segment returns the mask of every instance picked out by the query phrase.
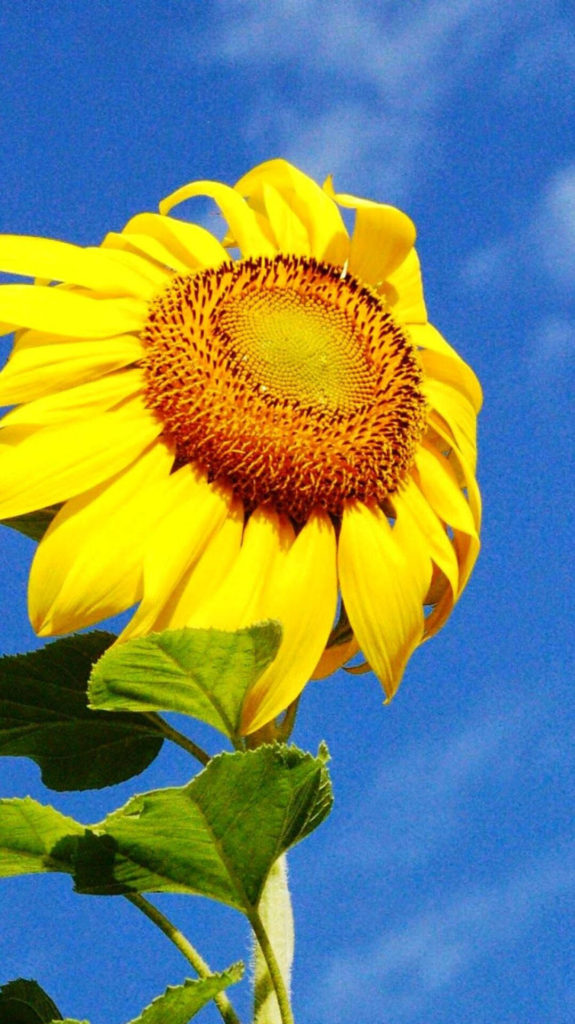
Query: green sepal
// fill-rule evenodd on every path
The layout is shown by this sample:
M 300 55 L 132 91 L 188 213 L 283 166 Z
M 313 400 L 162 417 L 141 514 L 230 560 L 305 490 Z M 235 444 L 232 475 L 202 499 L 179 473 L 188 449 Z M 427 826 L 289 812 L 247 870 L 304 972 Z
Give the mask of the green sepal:
M 213 998 L 229 986 L 236 983 L 242 978 L 245 966 L 241 963 L 236 963 L 226 970 L 201 979 L 188 979 L 181 985 L 168 987 L 164 993 L 152 1001 L 137 1018 L 128 1024 L 186 1024 Z
M 59 504 L 38 510 L 19 516 L 0 520 L 0 525 L 4 525 L 17 531 L 36 541 L 40 541 L 44 535 L 61 506 Z
M 187 714 L 211 725 L 233 740 L 239 737 L 242 704 L 249 689 L 276 656 L 281 639 L 281 628 L 277 622 L 269 621 L 231 632 L 212 629 L 195 629 L 187 628 L 159 633 L 128 641 L 107 651 L 94 667 L 89 684 L 89 698 L 91 707 L 116 711 L 173 711 Z
M 328 814 L 333 800 L 323 749 L 318 758 L 294 748 L 275 744 L 249 751 L 218 755 L 188 786 L 149 792 L 136 797 L 90 829 L 30 799 L 0 801 L 0 876 L 52 870 L 72 873 L 78 892 L 100 895 L 116 895 L 137 892 L 177 892 L 201 895 L 223 902 L 249 915 L 257 904 L 271 866 L 280 855 L 315 829 Z
M 113 643 L 115 635 L 103 632 L 93 632 L 59 640 L 29 654 L 0 658 L 0 755 L 25 756 L 34 760 L 40 767 L 44 784 L 55 791 L 95 789 L 116 784 L 141 773 L 157 757 L 163 742 L 161 732 L 151 721 L 137 714 L 110 714 L 90 708 L 87 703 L 86 686 L 93 664 Z
M 29 979 L 18 979 L 9 982 L 0 987 L 0 1024 L 51 1024 L 55 1021 L 61 1022 L 62 1018 L 58 1008 L 37 982 Z

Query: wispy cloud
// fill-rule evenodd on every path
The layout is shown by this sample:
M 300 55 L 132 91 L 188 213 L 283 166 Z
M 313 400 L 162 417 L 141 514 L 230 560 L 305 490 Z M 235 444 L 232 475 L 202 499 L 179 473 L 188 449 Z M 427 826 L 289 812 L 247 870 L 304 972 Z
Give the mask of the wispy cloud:
M 481 709 L 476 719 L 458 726 L 447 744 L 443 733 L 435 739 L 432 729 L 424 740 L 405 750 L 400 757 L 383 758 L 378 781 L 369 794 L 369 811 L 360 803 L 356 811 L 358 820 L 362 823 L 361 834 L 355 840 L 354 813 L 350 816 L 337 853 L 337 862 L 344 874 L 353 863 L 355 869 L 384 869 L 392 876 L 435 860 L 457 835 L 460 842 L 465 839 L 464 823 L 469 815 L 468 808 L 479 790 L 495 778 L 499 787 L 513 778 L 515 767 L 525 750 L 535 742 L 534 728 L 539 712 L 526 705 L 496 714 L 492 708 L 488 718 Z
M 252 72 L 254 86 L 245 121 L 248 138 L 265 140 L 267 151 L 274 148 L 319 178 L 329 171 L 346 180 L 346 188 L 381 190 L 396 201 L 412 193 L 415 180 L 427 171 L 434 146 L 426 146 L 430 139 L 441 140 L 445 106 L 474 69 L 482 73 L 487 56 L 498 48 L 504 31 L 511 37 L 507 60 L 513 59 L 514 42 L 530 32 L 535 7 L 530 3 L 512 9 L 493 0 L 426 0 L 415 5 L 357 0 L 327 6 L 316 0 L 280 0 L 272 5 L 265 1 L 220 0 L 204 53 L 205 59 Z M 289 70 L 290 89 L 284 89 L 284 71 Z
M 546 282 L 571 295 L 575 279 L 575 164 L 570 164 L 554 171 L 543 184 L 539 198 L 535 201 L 530 216 L 520 229 L 509 233 L 472 252 L 461 271 L 466 284 L 478 287 L 508 287 L 512 279 L 529 276 L 539 279 L 545 276 Z
M 331 1007 L 330 1017 L 334 1022 L 375 1018 L 373 992 L 377 992 L 377 1003 L 396 1024 L 421 1020 L 442 995 L 448 998 L 449 988 L 468 971 L 496 951 L 511 949 L 556 900 L 575 893 L 575 862 L 570 851 L 565 851 L 560 859 L 554 850 L 548 857 L 518 865 L 515 872 L 489 885 L 465 887 L 438 906 L 429 907 L 397 927 L 388 929 L 375 943 L 356 950 L 354 954 L 334 955 L 320 989 L 324 1003 Z

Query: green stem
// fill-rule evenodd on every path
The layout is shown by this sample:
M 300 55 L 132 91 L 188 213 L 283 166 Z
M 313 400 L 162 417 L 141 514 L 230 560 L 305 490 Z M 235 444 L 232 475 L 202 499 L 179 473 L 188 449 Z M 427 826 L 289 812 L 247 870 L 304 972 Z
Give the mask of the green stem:
M 200 978 L 209 978 L 212 973 L 208 965 L 182 932 L 173 925 L 166 916 L 159 911 L 155 906 L 139 894 L 130 894 L 125 897 L 149 918 L 167 937 L 178 949 L 193 967 Z M 212 998 L 215 1003 L 225 1024 L 241 1024 L 241 1023 L 225 993 L 219 993 Z
M 252 910 L 248 916 L 256 938 L 255 957 L 255 1024 L 294 1024 L 288 991 L 293 953 L 293 920 L 288 886 L 285 856 L 273 865 L 257 909 Z
M 145 717 L 152 721 L 157 728 L 163 733 L 165 737 L 181 747 L 197 759 L 203 766 L 207 765 L 210 760 L 210 755 L 186 736 L 170 726 L 161 716 L 155 713 L 146 713 Z

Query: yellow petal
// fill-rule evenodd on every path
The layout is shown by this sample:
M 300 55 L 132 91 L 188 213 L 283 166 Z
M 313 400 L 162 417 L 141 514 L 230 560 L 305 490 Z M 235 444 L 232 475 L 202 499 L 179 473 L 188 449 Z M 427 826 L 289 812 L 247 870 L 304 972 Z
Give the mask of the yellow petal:
M 284 548 L 271 565 L 256 613 L 258 619 L 274 618 L 282 624 L 282 642 L 277 657 L 247 694 L 242 711 L 242 733 L 253 732 L 270 721 L 294 701 L 301 692 L 316 666 L 327 641 L 337 606 L 336 544 L 334 528 L 329 517 L 323 514 L 312 514 L 289 549 Z
M 349 258 L 349 271 L 363 280 L 373 285 L 379 284 L 399 267 L 413 247 L 416 236 L 415 226 L 408 216 L 394 207 L 351 195 L 334 192 L 332 197 L 339 205 L 356 211 L 354 229 L 351 240 Z
M 475 537 L 476 529 L 468 502 L 458 483 L 453 469 L 446 458 L 434 451 L 421 446 L 416 456 L 416 465 L 419 477 L 420 488 L 431 506 L 440 519 L 454 528 Z
M 264 212 L 270 227 L 276 247 L 283 252 L 292 253 L 298 255 L 310 255 L 310 240 L 306 228 L 281 193 L 264 182 L 261 192 Z
M 322 679 L 334 673 L 359 652 L 359 646 L 355 638 L 340 644 L 336 644 L 326 648 L 312 674 L 312 679 Z
M 23 425 L 46 426 L 64 421 L 79 420 L 98 415 L 120 403 L 126 399 L 142 391 L 144 383 L 143 373 L 139 368 L 108 375 L 96 380 L 73 387 L 22 405 L 8 413 L 1 421 L 2 429 L 8 426 Z
M 407 325 L 427 323 L 427 312 L 425 304 L 419 259 L 415 249 L 411 249 L 408 255 L 395 271 L 389 275 L 383 290 L 388 297 L 392 311 L 402 323 Z
M 459 472 L 459 481 L 467 491 L 467 497 L 477 531 L 479 531 L 481 525 L 482 509 L 481 495 L 475 477 L 475 466 L 470 464 L 462 453 L 449 430 L 437 414 L 432 411 L 429 415 L 429 423 L 445 442 L 449 452 L 447 456 L 448 461 L 451 465 L 456 464 Z M 426 440 L 426 448 L 430 446 Z
M 261 595 L 274 562 L 293 542 L 294 532 L 289 520 L 259 507 L 250 516 L 245 529 L 241 547 L 234 562 L 219 588 L 192 610 L 187 624 L 196 628 L 214 628 L 234 630 L 257 620 L 257 609 L 261 602 Z
M 470 399 L 475 402 L 479 399 L 479 408 L 482 402 L 481 388 L 479 382 L 470 367 L 432 324 L 428 323 L 412 323 L 409 327 L 410 336 L 416 347 L 423 349 L 422 355 L 426 353 L 436 353 L 455 361 L 458 365 L 462 364 L 472 376 L 472 380 L 465 374 L 466 386 L 470 392 Z
M 178 258 L 171 250 L 156 239 L 146 234 L 124 231 L 124 233 L 108 233 L 103 243 L 111 251 L 117 251 L 127 255 L 145 256 L 150 263 L 165 277 L 166 273 L 175 272 L 179 274 L 186 274 L 190 272 L 189 263 Z
M 450 387 L 463 394 L 471 404 L 476 414 L 480 411 L 482 403 L 482 391 L 477 377 L 468 365 L 461 359 L 429 350 L 423 350 L 418 354 L 427 378 L 437 381 Z
M 455 530 L 453 540 L 459 567 L 459 593 L 461 593 L 466 585 L 480 550 L 480 544 L 477 537 Z M 453 604 L 453 599 L 449 590 L 426 619 L 425 628 L 426 638 L 434 635 L 442 626 L 451 612 Z
M 210 539 L 198 562 L 191 566 L 174 589 L 153 625 L 153 631 L 181 628 L 188 626 L 195 610 L 203 604 L 215 594 L 231 570 L 239 554 L 241 546 L 245 515 L 242 501 L 234 500 L 231 505 L 226 517 L 219 529 Z
M 394 496 L 393 501 L 400 523 L 407 522 L 408 528 L 419 534 L 427 546 L 429 556 L 448 580 L 454 595 L 459 594 L 459 580 L 458 565 L 455 551 L 444 526 L 430 506 L 414 480 L 410 479 L 404 488 Z
M 136 458 L 161 433 L 162 425 L 135 398 L 119 409 L 89 419 L 42 428 L 15 426 L 0 430 L 0 478 L 2 482 L 2 493 L 0 497 L 0 518 L 9 518 L 64 501 L 113 476 Z
M 426 378 L 423 383 L 423 392 L 432 409 L 437 411 L 449 428 L 464 457 L 471 465 L 475 467 L 477 452 L 477 420 L 475 411 L 471 403 L 464 394 L 452 387 L 437 380 Z
M 420 556 L 412 563 L 383 513 L 376 507 L 368 507 L 355 501 L 344 509 L 339 544 L 339 570 L 342 595 L 353 631 L 366 658 L 383 685 L 388 700 L 392 698 L 398 688 L 409 656 L 422 640 L 424 629 L 423 601 L 429 587 L 429 570 Z
M 161 288 L 169 279 L 170 275 L 168 269 L 164 266 L 158 266 L 155 261 L 150 260 L 147 255 L 129 251 L 121 245 L 115 246 L 111 240 L 124 237 L 119 234 L 111 233 L 105 237 L 102 246 L 108 259 L 129 268 L 157 288 Z
M 78 338 L 90 338 L 109 337 L 141 329 L 146 313 L 146 303 L 135 299 L 97 299 L 55 287 L 40 287 L 32 285 L 0 285 L 0 315 L 6 321 L 17 327 L 28 327 Z
M 142 561 L 150 530 L 158 514 L 158 495 L 163 493 L 174 458 L 163 444 L 155 444 L 132 464 L 112 479 L 68 501 L 59 512 L 39 545 L 31 569 L 29 585 L 29 615 L 38 635 L 51 635 L 73 631 L 120 612 L 134 604 L 141 598 Z
M 34 400 L 57 391 L 90 381 L 112 371 L 119 369 L 141 358 L 143 350 L 140 340 L 135 335 L 121 335 L 111 339 L 84 340 L 80 341 L 33 331 L 24 331 L 18 336 L 9 360 L 0 374 L 0 405 L 10 405 Z
M 257 216 L 234 189 L 229 186 L 213 181 L 198 181 L 182 187 L 162 201 L 159 208 L 161 214 L 167 214 L 173 207 L 190 198 L 197 196 L 207 196 L 215 201 L 228 225 L 235 241 L 244 256 L 257 255 L 274 255 L 275 249 L 259 225 Z
M 148 633 L 188 569 L 196 563 L 227 516 L 231 502 L 231 495 L 228 490 L 211 485 L 193 465 L 189 464 L 181 468 L 169 478 L 161 520 L 150 535 L 143 568 L 143 598 L 138 610 L 120 637 L 121 641 Z
M 84 248 L 65 242 L 40 237 L 5 235 L 0 237 L 0 270 L 8 273 L 84 286 L 90 289 L 115 295 L 129 295 L 147 299 L 153 294 L 149 282 L 127 265 L 123 266 L 108 258 L 104 251 L 96 247 Z
M 270 186 L 280 195 L 306 229 L 309 241 L 309 253 L 314 257 L 337 264 L 343 264 L 348 256 L 349 240 L 345 226 L 336 204 L 318 184 L 293 165 L 282 159 L 273 159 L 256 166 L 240 179 L 235 186 L 236 191 L 249 199 L 250 205 L 258 205 L 264 186 Z M 284 249 L 284 243 L 278 239 L 279 248 Z
M 203 227 L 159 214 L 151 213 L 141 213 L 132 218 L 125 227 L 124 231 L 128 237 L 146 235 L 158 242 L 177 257 L 188 271 L 200 267 L 215 267 L 228 260 L 229 256 L 219 241 Z

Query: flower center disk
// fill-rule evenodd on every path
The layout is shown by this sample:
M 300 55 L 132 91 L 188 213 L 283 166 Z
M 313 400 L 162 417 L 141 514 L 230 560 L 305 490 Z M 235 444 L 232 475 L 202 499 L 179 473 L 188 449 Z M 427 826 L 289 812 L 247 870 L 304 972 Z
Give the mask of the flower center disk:
M 211 479 L 228 482 L 250 509 L 264 503 L 302 523 L 314 508 L 340 516 L 346 498 L 381 502 L 395 492 L 411 465 L 426 422 L 419 359 L 409 336 L 387 310 L 383 298 L 342 269 L 313 259 L 280 254 L 274 258 L 260 257 L 222 264 L 217 268 L 172 278 L 168 286 L 152 301 L 142 335 L 145 352 L 146 402 L 163 421 L 166 440 L 174 445 L 179 465 L 191 461 L 205 467 Z

